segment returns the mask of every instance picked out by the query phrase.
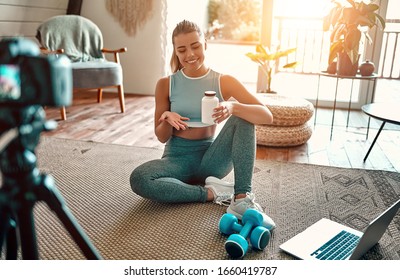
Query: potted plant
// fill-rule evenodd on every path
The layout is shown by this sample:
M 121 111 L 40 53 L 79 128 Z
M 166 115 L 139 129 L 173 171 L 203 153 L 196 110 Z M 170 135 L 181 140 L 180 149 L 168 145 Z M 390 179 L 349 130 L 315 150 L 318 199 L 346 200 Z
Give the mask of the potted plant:
M 357 72 L 358 68 L 360 42 L 363 34 L 369 43 L 373 42 L 367 31 L 375 26 L 380 25 L 384 30 L 385 26 L 385 21 L 377 12 L 379 5 L 372 3 L 367 4 L 362 1 L 347 0 L 347 5 L 338 0 L 333 1 L 334 5 L 328 14 L 324 17 L 323 28 L 324 31 L 332 30 L 330 38 L 330 50 L 328 64 L 331 65 L 337 58 L 337 73 L 340 75 L 354 76 Z
M 284 50 L 277 49 L 277 51 L 273 52 L 270 51 L 269 48 L 265 47 L 261 44 L 256 45 L 256 53 L 248 53 L 245 55 L 255 62 L 258 63 L 262 70 L 265 74 L 267 79 L 267 88 L 260 92 L 271 93 L 277 93 L 271 89 L 272 76 L 274 69 L 278 63 L 280 58 L 286 57 L 291 53 L 295 52 L 297 48 L 293 48 Z M 298 62 L 292 62 L 283 66 L 283 68 L 295 68 L 298 64 Z

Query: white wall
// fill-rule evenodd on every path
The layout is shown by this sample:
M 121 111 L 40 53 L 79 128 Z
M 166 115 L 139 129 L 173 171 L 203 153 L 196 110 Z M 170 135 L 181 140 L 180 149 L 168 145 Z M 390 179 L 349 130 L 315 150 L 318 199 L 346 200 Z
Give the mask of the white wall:
M 128 52 L 120 55 L 124 73 L 124 85 L 126 93 L 134 93 L 148 95 L 153 95 L 156 83 L 162 77 L 169 74 L 169 64 L 172 44 L 171 39 L 171 33 L 176 24 L 183 19 L 193 20 L 206 27 L 207 0 L 153 0 L 153 11 L 152 16 L 144 26 L 138 31 L 134 37 L 128 36 L 120 25 L 106 9 L 105 0 L 83 0 L 81 15 L 90 19 L 97 24 L 102 31 L 104 39 L 104 47 L 109 48 L 115 48 L 128 47 Z
M 124 73 L 124 87 L 126 93 L 132 93 L 148 95 L 153 95 L 156 84 L 159 78 L 165 75 L 164 67 L 165 63 L 164 45 L 162 36 L 163 34 L 163 23 L 165 23 L 165 19 L 163 19 L 164 9 L 163 1 L 153 0 L 153 11 L 152 16 L 144 26 L 138 31 L 134 37 L 128 36 L 118 22 L 106 9 L 105 0 L 101 1 L 97 0 L 83 0 L 81 15 L 90 19 L 97 24 L 102 31 L 104 39 L 104 48 L 115 49 L 127 46 L 128 52 L 120 54 L 120 58 Z

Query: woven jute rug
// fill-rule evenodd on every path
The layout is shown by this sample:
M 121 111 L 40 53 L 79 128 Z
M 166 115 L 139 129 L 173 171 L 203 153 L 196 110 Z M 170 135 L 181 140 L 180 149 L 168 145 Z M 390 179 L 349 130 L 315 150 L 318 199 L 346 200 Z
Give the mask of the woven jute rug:
M 162 151 L 158 149 L 144 148 L 59 139 L 51 137 L 42 137 L 37 152 L 39 170 L 55 177 L 56 185 L 70 211 L 104 259 L 113 260 L 163 260 L 229 259 L 224 249 L 224 243 L 227 237 L 219 233 L 218 227 L 219 219 L 226 212 L 226 207 L 210 203 L 174 204 L 164 204 L 150 201 L 138 196 L 131 191 L 129 180 L 130 173 L 138 165 L 161 156 Z M 299 164 L 265 161 L 256 161 L 253 180 L 253 186 L 256 199 L 274 220 L 277 226 L 267 247 L 264 251 L 249 250 L 244 259 L 292 259 L 292 257 L 281 251 L 279 245 L 321 218 L 326 217 L 362 231 L 375 217 L 400 197 L 400 174 L 392 172 L 338 168 L 305 164 Z M 40 201 L 35 208 L 35 225 L 41 259 L 86 259 L 64 227 L 44 203 Z M 397 215 L 382 238 L 363 258 L 367 259 L 400 259 L 400 214 Z M 233 179 L 232 173 L 226 180 Z

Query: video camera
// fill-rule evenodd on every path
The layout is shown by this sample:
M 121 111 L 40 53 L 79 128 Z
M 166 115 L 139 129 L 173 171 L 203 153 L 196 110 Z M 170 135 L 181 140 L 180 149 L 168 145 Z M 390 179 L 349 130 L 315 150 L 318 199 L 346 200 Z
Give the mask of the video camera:
M 71 105 L 72 100 L 72 72 L 69 59 L 65 56 L 48 55 L 44 56 L 40 55 L 40 49 L 34 42 L 23 38 L 12 38 L 0 40 L 0 107 L 16 107 L 33 105 L 52 106 L 58 107 Z
M 102 259 L 101 255 L 97 252 L 87 236 L 67 208 L 55 186 L 53 180 L 49 175 L 40 173 L 37 167 L 35 149 L 39 142 L 40 132 L 54 129 L 56 122 L 46 121 L 43 106 L 69 106 L 72 100 L 72 72 L 69 59 L 62 55 L 58 57 L 54 55 L 40 56 L 39 47 L 33 42 L 26 39 L 8 39 L 0 41 L 0 165 L 2 186 L 0 188 L 0 260 L 4 250 L 7 259 L 17 259 L 19 247 L 23 259 L 38 259 L 39 255 L 35 231 L 33 209 L 36 202 L 43 201 L 53 210 L 88 259 Z

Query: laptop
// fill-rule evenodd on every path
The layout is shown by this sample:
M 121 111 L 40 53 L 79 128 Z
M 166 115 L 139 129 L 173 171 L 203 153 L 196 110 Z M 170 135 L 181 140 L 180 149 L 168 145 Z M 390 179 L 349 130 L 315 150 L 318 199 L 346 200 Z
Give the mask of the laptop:
M 359 259 L 371 248 L 379 241 L 393 219 L 400 207 L 400 200 L 399 200 L 381 214 L 370 223 L 364 232 L 361 232 L 346 226 L 325 218 L 320 220 L 279 246 L 282 250 L 300 259 L 329 260 L 334 260 Z

